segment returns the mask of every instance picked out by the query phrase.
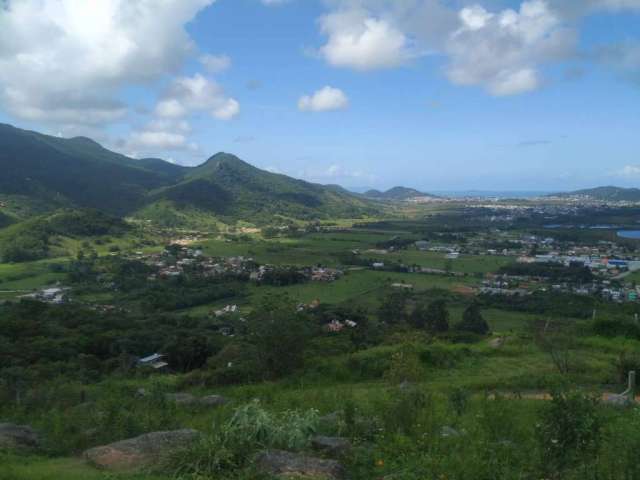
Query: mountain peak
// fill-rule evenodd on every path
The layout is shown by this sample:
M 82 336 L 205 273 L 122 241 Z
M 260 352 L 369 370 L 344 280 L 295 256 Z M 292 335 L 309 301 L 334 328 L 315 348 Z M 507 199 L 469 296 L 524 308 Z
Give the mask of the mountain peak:
M 90 146 L 98 147 L 102 148 L 102 146 L 97 142 L 90 138 L 83 136 L 75 136 L 77 137 L 70 138 L 69 141 L 72 142 L 79 144 L 92 145 Z
M 193 177 L 198 176 L 208 176 L 226 170 L 252 170 L 256 168 L 232 154 L 224 152 L 219 152 L 208 159 L 207 161 L 200 165 L 191 169 L 189 176 Z

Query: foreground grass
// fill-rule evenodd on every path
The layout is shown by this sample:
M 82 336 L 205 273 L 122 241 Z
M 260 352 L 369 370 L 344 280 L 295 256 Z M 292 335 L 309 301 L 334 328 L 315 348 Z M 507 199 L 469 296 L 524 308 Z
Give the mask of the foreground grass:
M 0 455 L 0 480 L 165 480 L 171 477 L 141 474 L 116 474 L 99 471 L 87 465 L 83 460 L 74 458 L 59 458 L 4 456 Z

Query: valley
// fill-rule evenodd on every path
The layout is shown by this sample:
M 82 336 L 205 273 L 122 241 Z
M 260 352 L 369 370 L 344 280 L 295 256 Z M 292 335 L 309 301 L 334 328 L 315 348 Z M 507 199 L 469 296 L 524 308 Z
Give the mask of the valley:
M 88 167 L 142 175 L 149 188 L 120 198 L 120 205 L 102 204 L 100 198 L 68 194 L 46 174 L 35 189 L 17 181 L 2 190 L 3 225 L 0 232 L 0 479 L 71 479 L 270 478 L 291 469 L 312 478 L 539 478 L 552 470 L 566 478 L 622 478 L 636 468 L 632 455 L 637 437 L 634 383 L 623 396 L 630 372 L 640 369 L 640 286 L 640 240 L 618 236 L 618 231 L 637 229 L 638 207 L 627 195 L 586 200 L 584 194 L 516 199 L 438 197 L 404 187 L 361 195 L 264 172 L 228 154 L 217 154 L 198 168 L 176 168 L 159 160 L 140 161 L 114 156 L 89 140 L 55 140 L 36 136 L 38 148 L 53 148 Z M 117 196 L 122 183 L 100 182 L 106 196 Z M 578 442 L 574 435 L 588 424 L 591 431 Z M 548 446 L 563 437 L 561 452 Z M 140 459 L 128 464 L 129 450 Z M 569 413 L 574 423 L 560 427 Z

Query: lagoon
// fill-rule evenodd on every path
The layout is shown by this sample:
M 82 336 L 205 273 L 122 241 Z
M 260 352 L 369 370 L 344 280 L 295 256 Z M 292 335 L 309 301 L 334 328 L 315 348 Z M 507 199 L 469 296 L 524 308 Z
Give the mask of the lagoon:
M 621 238 L 630 239 L 636 239 L 640 240 L 640 230 L 623 230 L 617 232 L 617 236 Z

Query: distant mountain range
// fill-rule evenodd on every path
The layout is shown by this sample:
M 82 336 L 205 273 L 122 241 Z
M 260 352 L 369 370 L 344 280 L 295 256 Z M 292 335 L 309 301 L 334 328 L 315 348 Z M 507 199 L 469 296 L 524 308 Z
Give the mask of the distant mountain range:
M 398 186 L 385 191 L 381 191 L 373 189 L 366 191 L 363 195 L 368 198 L 379 200 L 392 201 L 401 201 L 408 200 L 412 198 L 422 197 L 435 198 L 437 196 L 418 191 L 415 189 Z
M 63 139 L 0 124 L 0 205 L 0 224 L 8 223 L 7 215 L 21 208 L 27 213 L 30 207 L 40 213 L 59 208 L 93 208 L 118 216 L 130 216 L 166 223 L 179 224 L 194 216 L 215 218 L 224 221 L 246 220 L 257 223 L 269 221 L 275 216 L 296 219 L 308 219 L 340 217 L 356 217 L 375 212 L 377 208 L 373 202 L 335 186 L 324 186 L 261 170 L 228 153 L 218 153 L 198 167 L 184 167 L 155 158 L 133 159 L 106 149 L 92 140 L 84 137 Z
M 588 189 L 584 189 L 571 192 L 553 194 L 552 196 L 564 198 L 573 197 L 582 197 L 594 200 L 605 201 L 622 201 L 633 202 L 640 201 L 640 189 L 636 188 L 624 188 L 612 186 L 606 186 L 604 187 L 600 187 Z

